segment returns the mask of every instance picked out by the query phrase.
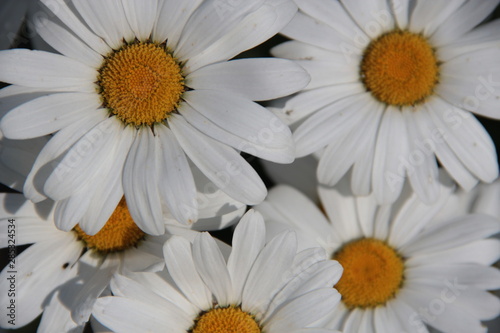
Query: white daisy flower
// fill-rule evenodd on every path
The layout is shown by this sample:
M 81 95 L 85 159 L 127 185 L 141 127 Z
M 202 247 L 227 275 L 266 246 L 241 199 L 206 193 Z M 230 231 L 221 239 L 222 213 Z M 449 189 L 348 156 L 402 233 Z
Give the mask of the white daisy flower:
M 442 219 L 437 215 L 446 205 L 452 189 L 442 186 L 438 199 L 431 206 L 423 204 L 416 194 L 406 194 L 393 205 L 378 205 L 374 196 L 356 197 L 350 193 L 348 181 L 341 181 L 336 189 L 319 188 L 321 203 L 327 217 L 309 199 L 293 188 L 282 185 L 271 190 L 266 200 L 255 208 L 265 216 L 268 230 L 272 235 L 278 230 L 289 229 L 296 230 L 302 248 L 321 244 L 332 258 L 339 261 L 344 269 L 342 277 L 335 287 L 342 296 L 340 308 L 327 317 L 327 326 L 347 333 L 362 332 L 399 332 L 418 333 L 427 332 L 426 324 L 443 332 L 452 333 L 486 332 L 480 321 L 492 319 L 500 314 L 500 299 L 487 291 L 500 288 L 500 270 L 489 266 L 500 258 L 500 240 L 488 238 L 500 231 L 500 220 L 487 215 L 471 214 Z
M 167 225 L 165 234 L 158 236 L 146 235 L 133 221 L 123 198 L 100 232 L 92 236 L 85 233 L 78 225 L 70 232 L 61 231 L 54 226 L 54 203 L 49 200 L 36 204 L 26 200 L 21 194 L 5 194 L 0 194 L 0 247 L 15 251 L 13 246 L 32 244 L 15 258 L 14 267 L 6 266 L 0 274 L 0 304 L 10 304 L 8 291 L 10 284 L 9 277 L 14 273 L 15 287 L 15 328 L 26 325 L 37 317 L 43 311 L 39 332 L 67 332 L 71 329 L 83 326 L 89 319 L 95 299 L 108 287 L 113 274 L 117 272 L 156 271 L 163 269 L 164 263 L 162 249 L 165 241 L 173 234 L 192 239 L 198 232 L 181 227 Z M 0 321 L 0 328 L 14 328 L 8 321 L 12 318 L 2 315 Z M 16 235 L 11 236 L 9 232 L 12 218 Z
M 335 185 L 348 170 L 352 169 L 352 191 L 357 195 L 367 195 L 373 191 L 379 203 L 392 203 L 398 198 L 406 178 L 422 200 L 430 204 L 438 198 L 438 161 L 464 189 L 469 190 L 479 181 L 490 182 L 498 177 L 498 166 L 495 148 L 490 136 L 471 112 L 496 119 L 500 118 L 500 56 L 499 20 L 477 27 L 497 6 L 499 0 L 461 0 L 453 1 L 437 0 L 375 0 L 371 1 L 353 0 L 295 0 L 300 11 L 281 33 L 293 39 L 272 49 L 274 56 L 293 59 L 310 73 L 311 81 L 304 91 L 287 101 L 283 108 L 272 109 L 289 123 L 299 125 L 293 134 L 296 145 L 296 157 L 301 157 L 325 149 L 318 165 L 317 174 L 319 181 L 330 186 Z
M 26 139 L 56 133 L 38 156 L 24 187 L 25 196 L 36 202 L 48 197 L 57 201 L 56 225 L 67 232 L 77 223 L 89 234 L 94 234 L 101 228 L 124 193 L 132 216 L 143 231 L 157 235 L 164 233 L 163 214 L 167 212 L 186 225 L 197 220 L 196 190 L 187 157 L 218 187 L 236 200 L 249 204 L 261 202 L 266 194 L 266 188 L 257 173 L 240 155 L 240 150 L 279 163 L 290 163 L 294 158 L 294 148 L 290 130 L 273 114 L 253 101 L 265 100 L 287 95 L 305 86 L 310 78 L 301 67 L 288 60 L 274 59 L 253 59 L 227 60 L 273 36 L 292 18 L 298 8 L 290 0 L 267 0 L 236 3 L 219 0 L 161 0 L 73 1 L 71 6 L 64 0 L 41 0 L 66 26 L 46 20 L 40 25 L 39 34 L 61 54 L 19 49 L 0 52 L 0 80 L 13 84 L 2 91 L 3 97 L 28 96 L 33 97 L 4 116 L 0 126 L 5 136 L 11 139 Z M 93 203 L 83 198 L 96 198 Z
M 235 229 L 232 251 L 226 261 L 214 240 L 208 233 L 199 234 L 191 245 L 187 239 L 173 236 L 164 246 L 164 256 L 171 283 L 154 274 L 142 273 L 133 274 L 130 278 L 118 275 L 112 284 L 112 292 L 118 296 L 99 298 L 94 309 L 94 317 L 104 325 L 117 332 L 136 332 L 140 331 L 157 332 L 190 332 L 194 333 L 223 332 L 255 333 L 260 332 L 332 332 L 313 324 L 325 314 L 334 310 L 340 297 L 332 286 L 340 277 L 342 269 L 337 262 L 326 259 L 324 250 L 318 247 L 297 253 L 297 244 L 294 232 L 282 233 L 265 244 L 265 229 L 261 214 L 250 211 L 242 219 Z

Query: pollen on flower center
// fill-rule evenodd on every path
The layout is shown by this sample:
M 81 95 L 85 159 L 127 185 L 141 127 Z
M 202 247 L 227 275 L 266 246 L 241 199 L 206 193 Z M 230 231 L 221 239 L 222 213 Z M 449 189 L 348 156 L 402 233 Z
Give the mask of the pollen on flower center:
M 86 234 L 78 225 L 73 229 L 81 240 L 86 244 L 87 248 L 95 250 L 101 253 L 106 253 L 122 251 L 132 247 L 138 244 L 138 242 L 144 238 L 145 234 L 134 222 L 129 212 L 124 198 L 122 198 L 115 210 L 108 220 L 103 228 L 96 234 L 92 236 Z
M 365 51 L 360 68 L 362 80 L 366 87 L 377 100 L 390 105 L 399 106 L 406 106 L 418 104 L 432 94 L 439 78 L 439 65 L 434 51 L 430 44 L 423 36 L 406 31 L 393 31 L 382 36 L 372 42 Z
M 165 120 L 169 114 L 177 108 L 185 88 L 180 66 L 172 56 L 163 46 L 151 43 L 137 43 L 125 46 L 108 57 L 99 71 L 99 83 L 104 106 L 126 124 L 131 124 L 135 126 L 148 125 Z
M 379 240 L 369 238 L 365 238 L 345 244 L 339 251 L 334 254 L 333 259 L 338 261 L 343 266 L 344 270 L 342 277 L 335 287 L 341 295 L 343 303 L 349 308 L 370 308 L 385 304 L 389 300 L 393 298 L 402 286 L 404 275 L 404 264 L 403 260 L 396 251 L 385 243 Z
M 188 332 L 193 333 L 260 333 L 261 329 L 255 320 L 253 316 L 243 311 L 238 307 L 227 307 L 225 308 L 216 308 L 202 314 L 197 319 L 193 328 Z

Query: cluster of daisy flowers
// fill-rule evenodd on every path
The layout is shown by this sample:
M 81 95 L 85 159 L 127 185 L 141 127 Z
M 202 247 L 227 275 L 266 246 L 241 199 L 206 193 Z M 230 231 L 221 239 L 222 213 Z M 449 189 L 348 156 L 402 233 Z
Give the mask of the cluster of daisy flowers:
M 5 249 L 7 262 L 0 275 L 0 327 L 4 329 L 33 328 L 39 332 L 88 332 L 269 333 L 303 332 L 420 333 L 433 332 L 458 333 L 495 332 L 494 321 L 500 314 L 500 300 L 493 291 L 500 289 L 500 270 L 494 266 L 500 257 L 500 184 L 496 145 L 476 116 L 500 119 L 500 21 L 491 18 L 500 0 L 28 0 L 6 0 L 0 4 L 1 48 L 8 48 L 23 36 L 10 31 L 30 30 L 29 48 L 0 50 L 0 132 L 0 182 L 11 190 L 0 195 L 0 247 Z

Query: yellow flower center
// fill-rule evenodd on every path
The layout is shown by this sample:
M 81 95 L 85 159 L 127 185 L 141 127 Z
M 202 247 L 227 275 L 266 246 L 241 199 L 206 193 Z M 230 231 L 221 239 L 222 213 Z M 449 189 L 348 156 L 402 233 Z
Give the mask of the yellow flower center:
M 361 78 L 366 87 L 378 101 L 395 106 L 406 106 L 418 104 L 433 93 L 434 88 L 438 82 L 439 76 L 439 64 L 433 49 L 423 36 L 405 31 L 393 31 L 382 36 L 372 42 L 365 51 L 361 64 Z
M 99 71 L 99 83 L 104 106 L 108 109 L 126 124 L 131 124 L 135 126 L 148 125 L 165 120 L 169 114 L 177 108 L 185 88 L 180 66 L 168 51 L 161 45 L 150 43 L 138 43 L 125 46 L 108 57 Z
M 216 308 L 208 311 L 199 316 L 193 328 L 189 333 L 260 333 L 261 329 L 255 320 L 253 316 L 243 311 L 238 307 L 228 307 L 224 308 Z
M 87 235 L 77 224 L 74 229 L 80 240 L 81 240 L 86 244 L 87 248 L 97 251 L 104 254 L 112 252 L 122 251 L 135 246 L 144 238 L 145 234 L 134 222 L 128 210 L 125 199 L 123 197 L 117 207 L 103 228 L 98 233 L 93 236 Z
M 349 308 L 370 308 L 385 304 L 389 300 L 393 298 L 401 287 L 404 279 L 404 264 L 403 260 L 396 251 L 385 243 L 375 239 L 365 238 L 347 244 L 334 254 L 333 259 L 338 261 L 343 266 L 344 270 L 342 277 L 335 287 L 341 295 L 343 303 Z

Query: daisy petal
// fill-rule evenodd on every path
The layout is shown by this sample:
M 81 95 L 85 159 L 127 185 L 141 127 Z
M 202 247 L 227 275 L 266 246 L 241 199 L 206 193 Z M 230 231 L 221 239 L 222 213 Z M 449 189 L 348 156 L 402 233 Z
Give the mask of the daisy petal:
M 44 193 L 55 200 L 61 200 L 66 198 L 85 184 L 86 180 L 93 177 L 99 170 L 100 166 L 108 162 L 106 158 L 112 150 L 116 139 L 121 131 L 120 127 L 122 126 L 113 116 L 105 120 L 93 128 L 79 139 L 70 149 L 57 166 L 53 173 L 49 176 L 44 186 Z
M 265 232 L 264 221 L 260 213 L 250 209 L 242 218 L 235 229 L 232 241 L 232 250 L 227 265 L 227 269 L 231 277 L 231 281 L 233 288 L 234 297 L 233 302 L 240 302 L 243 289 L 249 272 L 255 260 L 263 247 L 265 243 Z
M 83 112 L 93 112 L 98 109 L 102 103 L 97 94 L 73 93 L 59 93 L 37 98 L 14 109 L 2 118 L 1 125 L 2 131 L 5 136 L 12 139 L 26 139 L 33 138 L 53 133 L 73 123 L 78 122 Z
M 185 71 L 192 72 L 206 65 L 229 59 L 250 48 L 261 43 L 274 35 L 286 24 L 296 11 L 295 5 L 290 2 L 283 2 L 283 5 L 289 7 L 280 12 L 274 6 L 264 5 L 252 12 L 242 19 L 238 21 L 232 29 L 228 31 L 219 39 L 199 53 L 191 56 L 185 66 Z M 207 31 L 204 35 L 207 36 Z
M 231 281 L 226 265 L 226 263 L 215 241 L 209 234 L 205 232 L 197 236 L 193 244 L 193 260 L 201 277 L 216 299 L 219 305 L 223 307 L 231 304 L 234 300 Z
M 158 159 L 160 163 L 159 172 L 159 180 L 164 184 L 158 188 L 160 193 L 165 200 L 171 213 L 178 222 L 189 225 L 198 219 L 198 204 L 196 200 L 197 193 L 192 173 L 186 157 L 182 149 L 170 129 L 163 125 L 155 126 L 160 142 L 160 146 Z
M 442 129 L 444 139 L 453 151 L 461 161 L 476 177 L 485 182 L 491 182 L 498 177 L 499 171 L 495 147 L 493 142 L 489 135 L 477 119 L 471 114 L 466 111 L 456 108 L 438 98 L 429 103 L 429 113 L 436 126 Z M 451 117 L 452 121 L 448 121 Z
M 107 55 L 112 49 L 106 44 L 104 40 L 92 33 L 81 21 L 69 7 L 67 3 L 63 0 L 40 0 L 50 10 L 73 32 L 94 50 L 102 55 Z
M 433 121 L 429 113 L 425 108 L 413 116 L 418 117 L 417 125 L 424 138 L 431 138 L 430 146 L 434 151 L 440 163 L 457 182 L 462 187 L 466 190 L 470 190 L 476 185 L 478 181 L 463 164 L 445 141 L 444 136 L 444 130 L 436 125 Z
M 372 38 L 374 38 L 394 28 L 394 19 L 391 13 L 390 9 L 386 0 L 378 0 L 367 2 L 360 0 L 343 0 L 342 3 L 359 27 L 363 29 L 366 34 Z
M 409 26 L 409 30 L 416 33 L 422 33 L 427 36 L 431 35 L 442 25 L 444 21 L 460 8 L 466 0 L 458 0 L 451 2 L 430 2 L 420 1 L 416 2 L 415 7 L 412 12 Z
M 291 266 L 296 253 L 297 243 L 295 233 L 289 231 L 282 233 L 274 238 L 262 249 L 254 263 L 249 273 L 243 290 L 242 297 L 245 301 L 242 305 L 242 309 L 255 315 L 259 320 L 265 313 L 270 301 L 274 296 L 283 286 L 283 277 Z M 265 284 L 261 283 L 266 280 Z
M 457 10 L 442 24 L 438 26 L 431 38 L 434 46 L 440 46 L 451 43 L 475 27 L 489 15 L 496 7 L 500 1 L 498 0 L 493 0 L 489 1 L 480 1 L 482 2 L 467 1 Z
M 408 158 L 407 173 L 412 188 L 425 203 L 430 204 L 436 201 L 439 194 L 438 167 L 432 148 L 434 144 L 431 140 L 424 136 L 415 125 L 419 120 L 416 114 L 421 112 L 416 112 L 406 109 L 403 112 L 403 116 L 406 126 L 408 137 L 410 153 Z
M 160 0 L 158 3 L 158 14 L 152 34 L 152 39 L 157 42 L 162 43 L 168 39 L 168 46 L 175 50 L 182 31 L 188 19 L 200 4 L 204 0 L 186 0 L 182 1 L 172 0 Z
M 274 115 L 266 109 L 256 104 L 238 96 L 228 96 L 217 91 L 203 90 L 198 90 L 185 93 L 189 105 L 182 105 L 179 111 L 192 125 L 202 132 L 214 138 L 239 150 L 244 151 L 256 156 L 280 163 L 291 163 L 294 158 L 294 149 L 290 129 L 286 126 Z
M 134 35 L 126 20 L 124 11 L 122 1 L 118 0 L 112 0 L 102 1 L 96 0 L 80 1 L 74 1 L 74 4 L 79 13 L 94 32 L 105 40 L 109 46 L 115 50 L 119 49 L 123 44 L 123 40 L 130 42 L 133 41 Z
M 150 37 L 156 18 L 158 0 L 144 0 L 140 2 L 133 0 L 122 0 L 123 7 L 128 21 L 137 39 L 143 42 L 147 41 Z
M 167 328 L 173 332 L 185 331 L 189 329 L 189 325 L 182 326 L 180 319 L 181 317 L 179 311 L 175 311 L 177 307 L 171 307 L 167 312 L 165 308 L 160 308 L 154 304 L 142 302 L 134 299 L 117 297 L 102 297 L 96 302 L 93 313 L 97 320 L 107 327 L 117 332 L 129 333 L 144 332 L 163 332 Z
M 41 51 L 35 51 L 24 49 L 16 49 L 0 52 L 0 81 L 28 87 L 35 87 L 48 89 L 55 88 L 65 91 L 75 91 L 95 93 L 95 88 L 93 83 L 97 78 L 96 70 L 78 61 L 65 56 Z
M 437 251 L 448 249 L 466 244 L 473 241 L 490 236 L 500 231 L 500 224 L 497 219 L 486 215 L 472 214 L 457 218 L 443 225 L 436 228 L 431 228 L 422 233 L 411 242 L 405 244 L 401 250 L 409 254 L 431 253 Z M 451 223 L 453 226 L 453 233 L 449 232 Z
M 16 286 L 16 325 L 23 326 L 27 324 L 37 317 L 43 310 L 44 301 L 48 295 L 52 292 L 59 286 L 63 284 L 75 276 L 74 271 L 63 265 L 67 262 L 69 267 L 76 262 L 82 250 L 81 245 L 74 241 L 74 237 L 66 234 L 54 236 L 50 241 L 34 244 L 20 254 L 16 259 L 16 267 L 17 271 Z M 0 288 L 5 291 L 9 290 L 10 281 L 8 279 L 10 273 L 5 267 L 0 276 Z M 9 316 L 1 316 L 0 321 L 0 327 L 9 327 L 8 320 Z M 0 297 L 1 304 L 9 304 L 8 292 L 4 292 Z M 59 250 L 64 247 L 64 251 Z
M 303 328 L 310 325 L 333 311 L 340 300 L 340 295 L 334 288 L 322 288 L 310 292 L 291 301 L 278 310 L 263 327 L 264 331 L 277 332 L 291 332 L 298 328 Z
M 158 168 L 159 164 L 158 157 L 158 151 L 160 143 L 160 139 L 153 134 L 150 128 L 144 127 L 139 130 L 125 162 L 123 173 L 123 188 L 129 210 L 132 217 L 136 224 L 146 233 L 156 235 L 164 234 L 165 230 L 163 219 L 160 196 L 158 187 L 159 179 Z
M 390 203 L 395 201 L 399 196 L 403 186 L 406 173 L 405 167 L 401 163 L 401 158 L 405 159 L 409 152 L 407 135 L 404 121 L 401 112 L 393 107 L 388 107 L 384 113 L 381 122 L 376 143 L 372 177 L 373 185 L 373 191 L 377 199 L 381 203 Z
M 232 197 L 242 202 L 249 204 L 257 204 L 263 200 L 267 191 L 262 181 L 258 175 L 242 157 L 234 150 L 202 134 L 189 125 L 182 117 L 176 115 L 172 115 L 169 123 L 172 130 L 185 152 L 203 173 L 218 187 Z
M 471 242 L 467 244 L 449 249 L 423 254 L 413 256 L 407 260 L 407 264 L 409 267 L 427 264 L 456 263 L 456 262 L 463 263 L 475 263 L 483 265 L 492 265 L 500 258 L 500 240 L 496 239 L 484 239 L 477 241 Z
M 37 31 L 44 40 L 48 43 L 56 50 L 62 54 L 71 58 L 78 60 L 91 67 L 97 69 L 103 63 L 103 58 L 100 54 L 93 50 L 72 34 L 59 25 L 51 21 L 47 20 L 38 27 Z
M 63 158 L 68 149 L 72 146 L 83 136 L 90 131 L 96 126 L 107 118 L 108 112 L 104 108 L 96 111 L 95 115 L 90 114 L 84 115 L 80 121 L 62 129 L 50 139 L 40 152 L 26 180 L 23 191 L 27 198 L 35 202 L 39 202 L 47 197 L 42 193 L 44 185 L 49 176 L 54 172 L 57 167 L 57 163 L 51 163 L 54 161 Z
M 212 295 L 210 291 L 203 282 L 196 269 L 192 254 L 191 245 L 188 240 L 180 236 L 172 236 L 165 244 L 163 249 L 166 265 L 169 273 L 172 277 L 176 284 L 186 297 L 188 299 L 200 309 L 203 310 L 210 309 L 212 305 Z
M 277 98 L 289 95 L 305 87 L 309 81 L 309 77 L 305 71 L 298 65 L 288 60 L 268 58 L 270 59 L 242 59 L 218 63 L 203 67 L 187 76 L 186 79 L 186 85 L 194 89 L 210 89 L 233 92 L 255 101 L 268 100 Z

